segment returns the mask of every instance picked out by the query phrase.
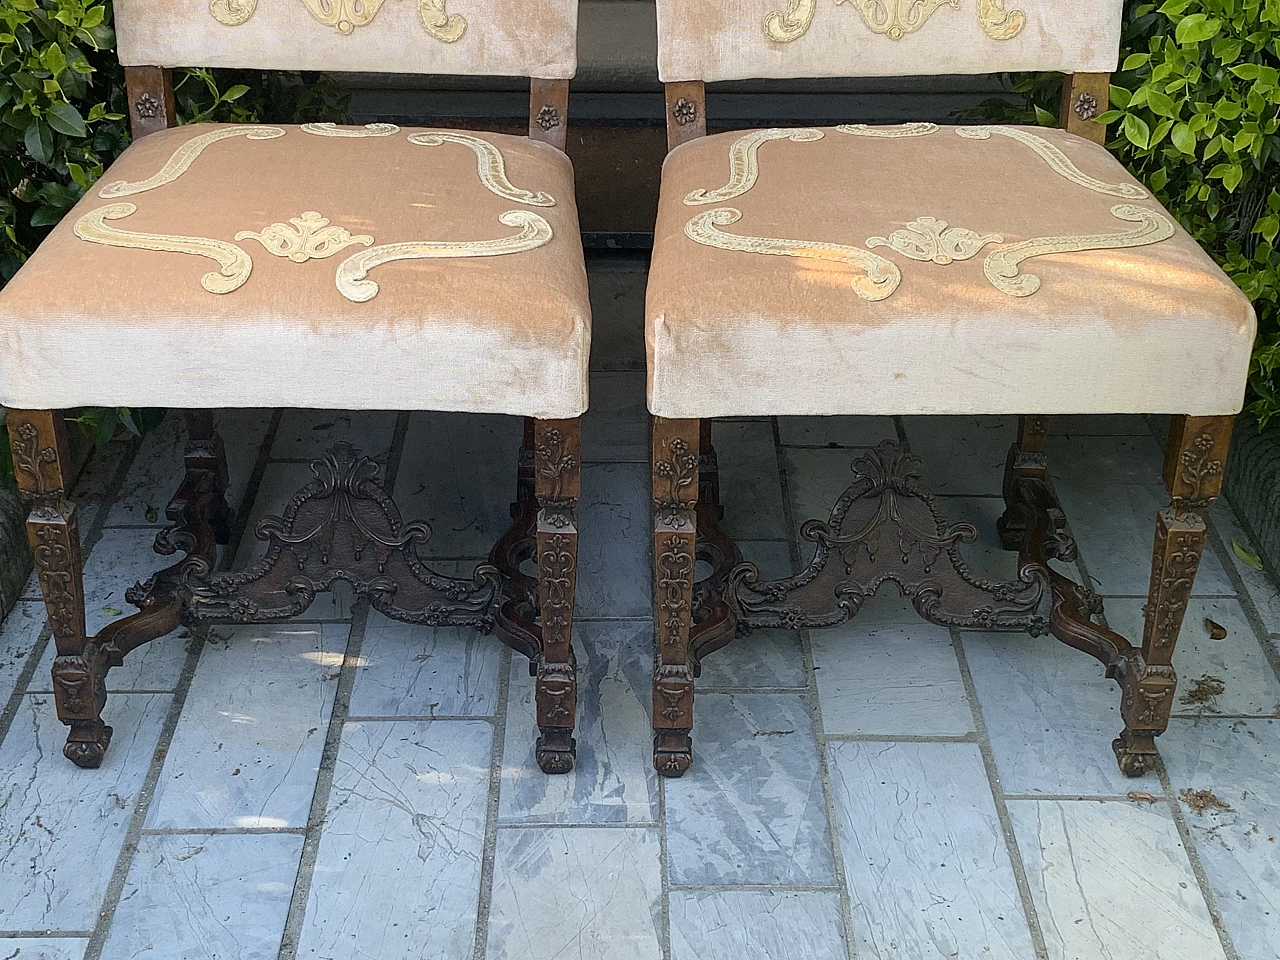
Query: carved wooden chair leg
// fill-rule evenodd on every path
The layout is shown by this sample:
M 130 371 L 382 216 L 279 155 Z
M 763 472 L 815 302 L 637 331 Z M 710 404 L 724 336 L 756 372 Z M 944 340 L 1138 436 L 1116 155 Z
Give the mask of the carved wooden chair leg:
M 1046 445 L 1049 418 L 1041 416 L 1019 416 L 1017 439 L 1009 450 L 1003 484 L 1003 494 L 1007 510 L 997 521 L 997 530 L 1002 546 L 1007 550 L 1017 551 L 1022 549 L 1027 533 L 1031 529 L 1037 502 L 1047 497 L 1052 503 L 1055 525 L 1059 529 L 1066 523 L 1052 495 L 1047 472 Z
M 31 507 L 27 530 L 57 652 L 52 672 L 53 687 L 59 719 L 71 728 L 63 754 L 80 767 L 97 768 L 101 763 L 113 731 L 100 719 L 106 700 L 105 678 L 109 667 L 101 647 L 87 642 L 83 570 L 76 506 L 67 499 L 69 457 L 65 419 L 60 411 L 35 411 L 8 409 L 5 414 L 18 488 Z
M 233 513 L 225 497 L 228 484 L 228 472 L 223 442 L 214 425 L 212 410 L 192 409 L 183 412 L 189 438 L 184 453 L 185 477 L 181 488 L 168 505 L 165 516 L 174 524 L 184 521 L 184 509 L 191 495 L 203 491 L 212 493 L 207 510 L 207 519 L 213 530 L 216 542 L 222 546 L 230 543 Z
M 1145 614 L 1141 659 L 1130 657 L 1120 678 L 1123 690 L 1121 714 L 1126 728 L 1113 744 L 1121 770 L 1129 776 L 1140 776 L 1153 768 L 1157 757 L 1155 740 L 1167 727 L 1174 700 L 1177 676 L 1171 664 L 1176 642 L 1184 618 L 1207 535 L 1204 513 L 1219 496 L 1233 423 L 1233 417 L 1178 417 L 1173 418 L 1162 475 L 1171 496 L 1171 504 L 1157 514 L 1151 580 Z
M 691 733 L 693 724 L 694 678 L 690 655 L 690 632 L 692 624 L 699 485 L 700 436 L 699 421 L 652 418 L 652 495 L 655 508 L 653 542 L 656 613 L 656 651 L 653 690 L 654 766 L 664 776 L 681 776 L 692 764 Z
M 534 421 L 535 485 L 538 506 L 536 539 L 537 543 L 538 589 L 541 629 L 541 650 L 536 666 L 535 702 L 540 736 L 536 753 L 538 765 L 547 773 L 568 773 L 574 766 L 576 743 L 572 736 L 576 711 L 576 668 L 571 639 L 577 567 L 577 545 L 576 508 L 580 493 L 581 423 L 579 419 L 559 421 L 541 420 Z

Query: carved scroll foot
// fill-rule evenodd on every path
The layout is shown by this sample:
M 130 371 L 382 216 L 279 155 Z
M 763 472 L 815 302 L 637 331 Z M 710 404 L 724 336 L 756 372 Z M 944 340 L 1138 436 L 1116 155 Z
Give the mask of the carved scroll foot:
M 692 741 L 688 731 L 674 730 L 663 730 L 655 732 L 654 743 L 654 767 L 661 776 L 676 778 L 683 776 L 692 766 Z
M 100 767 L 111 739 L 113 728 L 104 724 L 100 719 L 95 721 L 77 721 L 72 723 L 67 742 L 64 746 L 63 751 L 65 757 L 81 768 L 94 769 Z

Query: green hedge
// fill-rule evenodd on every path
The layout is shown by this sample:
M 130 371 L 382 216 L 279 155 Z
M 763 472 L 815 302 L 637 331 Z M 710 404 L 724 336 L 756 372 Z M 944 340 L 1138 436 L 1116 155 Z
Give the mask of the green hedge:
M 1120 70 L 1112 79 L 1111 109 L 1097 118 L 1109 125 L 1110 148 L 1211 254 L 1254 302 L 1259 318 L 1259 335 L 1251 367 L 1249 408 L 1264 426 L 1270 418 L 1280 416 L 1280 249 L 1275 245 L 1280 223 L 1280 0 L 1168 0 L 1160 4 L 1130 0 L 1126 6 Z M 1010 107 L 1007 101 L 989 101 L 981 112 L 989 118 L 1056 125 L 1062 76 L 1038 74 L 1015 77 L 1011 88 L 1025 98 L 1024 105 Z

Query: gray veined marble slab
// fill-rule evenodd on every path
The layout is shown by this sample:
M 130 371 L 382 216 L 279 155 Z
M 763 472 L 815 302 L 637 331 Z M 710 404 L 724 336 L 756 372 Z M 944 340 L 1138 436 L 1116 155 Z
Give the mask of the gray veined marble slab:
M 1051 438 L 1062 437 L 1133 436 L 1154 436 L 1153 423 L 1157 417 L 1138 414 L 1097 414 L 1095 415 L 1057 415 L 1049 418 L 1049 433 Z
M 1223 950 L 1168 807 L 1141 802 L 1045 801 L 1009 801 L 1009 811 L 1050 960 L 1224 960 Z
M 183 453 L 188 438 L 182 411 L 171 410 L 159 428 L 143 439 L 106 520 L 106 525 L 166 524 L 165 508 L 180 486 L 184 472 Z M 239 508 L 274 412 L 268 409 L 228 409 L 215 412 L 215 423 L 224 442 L 228 469 L 227 499 L 235 510 Z
M 1047 444 L 1047 463 L 1055 487 L 1098 488 L 1105 490 L 1119 484 L 1160 485 L 1163 468 L 1163 446 L 1149 430 L 1144 434 L 1116 436 L 1055 437 Z
M 343 411 L 300 409 L 294 408 L 283 412 L 271 451 L 272 458 L 309 460 L 321 456 L 341 441 L 349 442 L 359 450 L 360 454 L 384 461 L 391 448 L 397 414 L 393 411 Z
M 667 780 L 664 785 L 670 882 L 685 885 L 746 884 L 821 885 L 834 883 L 835 874 L 814 729 L 807 697 L 793 694 L 701 694 L 695 699 L 694 766 L 682 778 Z
M 88 944 L 87 938 L 71 938 L 42 937 L 38 938 L 0 938 L 0 959 L 5 960 L 82 960 Z
M 502 645 L 496 636 L 479 634 L 472 628 L 423 626 L 392 621 L 376 611 L 370 611 L 350 703 L 351 716 L 487 716 L 495 712 Z
M 26 665 L 46 621 L 44 603 L 37 601 L 19 601 L 12 608 L 0 627 L 0 704 L 7 704 Z M 41 682 L 37 676 L 37 685 Z
M 275 960 L 279 951 L 303 843 L 301 835 L 187 835 L 141 836 L 101 956 L 105 960 L 136 960 L 140 958 L 181 958 L 185 960 Z
M 949 631 L 918 618 L 908 625 L 860 626 L 858 618 L 837 627 L 812 631 L 810 637 L 824 730 L 828 734 L 879 734 L 883 735 L 956 736 L 973 732 L 974 723 Z
M 88 930 L 93 929 L 170 704 L 169 695 L 126 694 L 110 698 L 105 718 L 115 731 L 102 766 L 97 770 L 80 770 L 62 755 L 67 729 L 57 718 L 52 696 L 26 696 L 0 749 L 0 924 L 0 930 Z
M 1008 416 L 914 416 L 903 418 L 906 436 L 912 452 L 923 459 L 925 484 L 936 494 L 949 496 L 996 494 L 1000 492 L 1007 453 L 1016 436 L 1017 417 Z
M 590 407 L 582 419 L 583 445 L 582 454 L 584 461 L 631 461 L 648 463 L 650 455 L 649 417 L 645 400 L 645 374 L 641 372 L 597 372 L 590 376 Z
M 648 828 L 576 828 L 532 827 L 499 831 L 495 861 L 487 950 L 488 960 L 659 960 L 663 953 L 659 937 L 662 886 L 659 831 Z
M 396 483 L 395 499 L 406 521 L 425 521 L 432 527 L 432 536 L 422 553 L 438 557 L 487 556 L 492 546 L 511 524 L 510 507 L 515 498 L 519 451 L 524 430 L 521 417 L 430 412 L 415 412 L 410 419 Z
M 572 773 L 549 777 L 539 769 L 534 758 L 537 733 L 533 683 L 526 658 L 517 655 L 512 658 L 499 816 L 501 823 L 576 823 L 653 822 L 657 820 L 657 776 L 652 766 L 650 717 L 653 629 L 650 621 L 581 621 L 575 625 L 578 660 L 578 709 L 576 721 L 577 759 Z
M 1161 754 L 1175 790 L 1212 791 L 1206 798 L 1226 804 L 1230 809 L 1208 807 L 1199 813 L 1183 800 L 1183 811 L 1224 922 L 1241 960 L 1273 960 L 1280 955 L 1280 791 L 1280 720 L 1175 719 L 1160 741 Z
M 1105 677 L 1103 665 L 1087 654 L 1070 648 L 1051 637 L 1034 638 L 1012 633 L 963 633 L 962 641 L 1004 792 L 1014 794 L 1114 795 L 1123 797 L 1131 790 L 1159 791 L 1155 772 L 1133 780 L 1120 773 L 1110 744 L 1124 727 L 1119 712 L 1121 693 L 1118 685 Z
M 722 501 L 726 509 L 722 527 L 731 537 L 745 539 L 784 539 L 792 535 L 787 526 L 783 505 L 777 450 L 772 425 L 769 421 L 716 421 L 713 426 L 713 441 L 718 457 Z
M 848 960 L 839 894 L 832 892 L 763 891 L 673 891 L 670 895 L 671 960 Z
M 153 828 L 305 827 L 350 627 L 346 625 L 290 625 L 220 628 L 229 637 L 225 643 L 211 642 L 204 647 L 152 801 L 146 825 Z
M 1036 955 L 978 745 L 965 743 L 914 743 L 837 742 L 829 745 L 829 764 L 835 810 L 852 912 L 852 935 L 858 958 L 929 960 L 958 957 L 1027 960 Z
M 345 726 L 297 953 L 299 960 L 460 960 L 471 957 L 476 923 L 493 727 L 488 722 L 452 720 L 350 723 Z
M 855 447 L 872 447 L 885 440 L 897 440 L 897 435 L 892 416 L 812 416 L 808 417 L 778 417 L 780 442 L 786 446 Z
M 1238 542 L 1246 551 L 1255 552 L 1251 538 L 1241 527 L 1227 500 L 1223 497 L 1219 499 L 1210 512 L 1212 522 L 1223 540 L 1229 560 L 1243 583 L 1266 630 L 1273 634 L 1280 634 L 1280 590 L 1267 574 L 1244 563 L 1234 551 L 1234 544 Z
M 651 524 L 650 471 L 647 463 L 599 463 L 586 465 L 582 471 L 582 489 L 578 512 L 579 525 L 578 566 L 575 618 L 650 618 L 652 614 Z
M 1215 713 L 1266 715 L 1280 714 L 1280 685 L 1238 600 L 1231 598 L 1191 599 L 1174 652 L 1173 661 L 1179 683 L 1174 713 L 1209 716 Z M 1141 640 L 1144 602 L 1136 598 L 1116 598 L 1105 601 L 1107 624 L 1137 644 Z M 1228 631 L 1224 640 L 1213 640 L 1205 623 L 1209 618 Z M 1221 693 L 1213 694 L 1220 687 L 1213 681 L 1221 681 Z

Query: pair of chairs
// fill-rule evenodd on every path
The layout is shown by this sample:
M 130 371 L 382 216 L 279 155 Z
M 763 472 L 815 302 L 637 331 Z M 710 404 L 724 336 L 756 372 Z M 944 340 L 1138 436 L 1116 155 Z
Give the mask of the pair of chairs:
M 1117 61 L 1123 0 L 853 0 L 658 0 L 660 73 L 666 85 L 669 141 L 645 315 L 653 437 L 655 660 L 653 715 L 656 769 L 677 776 L 691 765 L 694 685 L 701 659 L 752 627 L 819 628 L 848 620 L 884 583 L 893 583 L 933 623 L 1050 634 L 1099 658 L 1122 687 L 1123 730 L 1114 745 L 1121 768 L 1133 776 L 1150 769 L 1174 700 L 1172 653 L 1206 537 L 1204 513 L 1219 492 L 1233 414 L 1240 410 L 1255 322 L 1248 300 L 1102 146 L 1109 72 Z M 207 7 L 156 0 L 116 0 L 118 34 L 136 140 L 0 294 L 0 385 L 19 486 L 33 505 L 28 527 L 57 653 L 52 686 L 72 762 L 99 766 L 112 733 L 103 720 L 107 672 L 131 650 L 184 624 L 269 622 L 296 616 L 340 579 L 396 620 L 490 630 L 529 658 L 536 681 L 539 765 L 549 773 L 572 769 L 576 687 L 571 635 L 577 567 L 576 520 L 590 335 L 587 283 L 565 147 L 569 80 L 575 71 L 576 0 L 430 0 L 382 6 L 381 0 L 212 0 Z M 439 410 L 526 417 L 512 526 L 470 578 L 441 577 L 424 563 L 425 525 L 403 522 L 370 461 L 343 443 L 313 465 L 317 478 L 256 532 L 270 546 L 261 562 L 240 572 L 220 568 L 217 548 L 233 535 L 225 459 L 210 409 L 243 406 Z M 909 452 L 889 443 L 862 457 L 829 519 L 803 525 L 814 557 L 799 575 L 766 583 L 722 531 L 714 417 L 856 414 L 1020 414 L 1006 472 L 1001 542 L 1020 556 L 1017 580 L 997 583 L 972 573 L 958 551 L 977 531 L 948 521 Z M 1074 555 L 1045 467 L 1047 415 L 1144 412 L 1174 414 L 1164 475 L 1172 501 L 1158 516 L 1145 634 L 1136 645 L 1102 625 L 1097 595 L 1049 566 Z M 169 66 L 188 65 L 532 76 L 529 137 L 334 124 L 176 126 Z M 62 410 L 87 405 L 186 408 L 186 474 L 155 548 L 183 557 L 129 593 L 139 611 L 87 637 L 81 556 Z M 705 82 L 756 77 L 953 74 L 1032 69 L 1064 71 L 1063 130 L 919 123 L 707 133 Z

